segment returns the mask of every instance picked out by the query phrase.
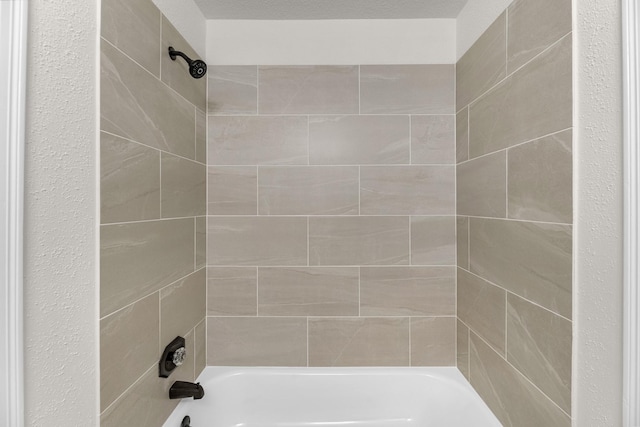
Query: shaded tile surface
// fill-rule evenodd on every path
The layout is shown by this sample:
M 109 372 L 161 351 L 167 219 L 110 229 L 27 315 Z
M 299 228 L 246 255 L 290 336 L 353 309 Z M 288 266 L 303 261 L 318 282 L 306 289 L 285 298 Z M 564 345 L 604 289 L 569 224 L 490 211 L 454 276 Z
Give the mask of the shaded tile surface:
M 394 116 L 373 115 L 369 116 L 315 116 L 309 118 L 309 164 L 326 165 L 389 164 L 408 164 L 410 156 L 409 117 L 405 116 Z
M 409 343 L 410 325 L 409 318 L 309 318 L 309 366 L 409 366 Z
M 456 162 L 458 163 L 469 159 L 469 134 L 468 130 L 469 124 L 468 122 L 469 118 L 469 110 L 467 106 L 457 113 L 456 118 Z
M 361 316 L 455 316 L 455 267 L 361 267 L 360 294 Z
M 158 295 L 154 294 L 135 303 L 100 321 L 100 367 L 101 377 L 100 388 L 101 410 L 105 409 L 131 385 L 131 378 L 138 378 L 143 375 L 149 366 L 154 363 L 159 356 L 160 341 L 158 324 L 159 308 Z
M 472 332 L 470 348 L 471 368 L 471 383 L 476 390 L 505 427 L 532 427 L 547 426 L 568 427 L 572 424 L 570 418 L 529 382 L 517 371 Z
M 307 164 L 307 137 L 308 129 L 306 117 L 294 117 L 280 116 L 264 117 L 238 116 L 234 117 L 210 116 L 208 120 L 208 165 L 246 165 L 269 164 Z
M 572 231 L 571 226 L 537 223 L 470 218 L 470 265 L 473 272 L 503 287 L 508 290 L 566 317 L 571 319 L 572 281 Z
M 456 115 L 427 116 L 416 115 L 411 117 L 411 164 L 455 164 L 456 150 Z
M 457 243 L 456 247 L 457 251 L 457 266 L 469 270 L 469 217 L 459 216 L 456 219 L 456 227 Z
M 446 215 L 455 213 L 455 168 L 451 166 L 366 166 L 361 168 L 360 175 L 360 196 L 361 214 L 378 215 Z
M 507 310 L 507 329 L 508 333 L 507 346 L 507 358 L 511 364 L 528 378 L 559 406 L 567 413 L 571 413 L 571 370 L 572 326 L 571 322 L 514 295 L 509 295 Z
M 249 115 L 257 113 L 257 66 L 210 66 L 207 71 L 208 81 L 208 114 L 225 115 L 242 114 Z
M 456 362 L 456 321 L 455 317 L 415 317 L 411 319 L 411 366 L 455 366 Z
M 207 360 L 209 365 L 230 366 L 307 366 L 307 320 L 303 318 L 280 318 L 274 317 L 236 318 L 208 317 L 207 322 Z
M 461 269 L 458 269 L 457 293 L 458 301 L 458 315 L 459 319 L 503 355 L 505 354 L 505 330 L 506 294 L 504 290 L 485 281 Z
M 568 223 L 572 223 L 573 208 L 572 183 L 572 131 L 569 130 L 510 149 L 508 153 L 508 189 L 509 217 L 518 219 Z
M 100 162 L 101 222 L 106 223 L 153 219 L 160 218 L 160 153 L 156 150 L 102 132 L 100 138 Z
M 206 167 L 199 163 L 168 154 L 162 153 L 161 197 L 162 215 L 163 218 L 206 215 L 206 182 L 207 178 Z
M 361 113 L 390 114 L 455 114 L 455 78 L 453 65 L 361 65 L 360 70 Z
M 457 320 L 456 343 L 456 364 L 458 368 L 468 381 L 470 380 L 469 363 L 469 330 L 466 325 L 459 320 Z
M 467 215 L 489 217 L 506 217 L 507 158 L 506 153 L 503 151 L 459 164 L 457 168 L 457 213 L 461 215 Z
M 376 264 L 380 265 L 409 264 L 409 223 L 408 218 L 398 217 L 310 217 L 309 222 L 309 258 L 310 265 L 359 265 Z
M 207 190 L 208 194 L 207 203 L 207 211 L 209 215 L 255 215 L 257 211 L 257 167 L 253 166 L 208 166 L 208 177 Z
M 341 114 L 358 113 L 358 66 L 259 66 L 259 110 L 261 114 Z
M 161 317 L 160 325 L 161 327 L 161 342 L 164 346 L 168 344 L 177 336 L 183 336 L 197 326 L 204 318 L 206 314 L 206 269 L 203 268 L 179 281 L 161 290 L 160 295 Z
M 424 217 L 411 217 L 411 265 L 455 265 L 456 261 L 456 220 L 454 216 L 428 216 Z
M 253 316 L 257 315 L 257 268 L 253 267 L 209 267 L 207 274 L 207 296 L 208 300 L 207 309 L 208 316 Z
M 359 213 L 359 173 L 358 168 L 353 166 L 345 167 L 318 167 L 261 167 L 259 171 L 259 214 L 264 215 L 354 215 Z
M 207 253 L 209 265 L 225 265 L 229 266 L 250 265 L 269 265 L 282 266 L 307 264 L 307 219 L 296 217 L 208 217 L 208 246 Z
M 258 310 L 260 315 L 265 316 L 343 316 L 358 315 L 358 299 L 359 295 L 358 286 L 358 269 L 353 267 L 308 267 L 304 268 L 259 268 L 259 280 Z

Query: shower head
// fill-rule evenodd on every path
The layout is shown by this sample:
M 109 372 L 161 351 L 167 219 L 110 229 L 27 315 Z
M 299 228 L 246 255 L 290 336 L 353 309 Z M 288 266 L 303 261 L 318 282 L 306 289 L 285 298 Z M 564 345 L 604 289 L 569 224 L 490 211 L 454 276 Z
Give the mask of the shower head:
M 189 71 L 192 77 L 198 79 L 204 76 L 207 70 L 207 66 L 205 62 L 201 60 L 192 60 L 185 54 L 183 52 L 177 51 L 172 47 L 169 47 L 168 50 L 170 58 L 175 61 L 177 56 L 181 57 L 188 63 L 189 67 Z

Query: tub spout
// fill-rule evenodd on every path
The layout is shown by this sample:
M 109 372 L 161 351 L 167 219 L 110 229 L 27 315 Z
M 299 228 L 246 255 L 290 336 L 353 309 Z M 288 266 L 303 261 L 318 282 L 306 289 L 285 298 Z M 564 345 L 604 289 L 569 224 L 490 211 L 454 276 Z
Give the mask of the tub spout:
M 203 388 L 198 382 L 197 384 L 188 382 L 180 381 L 174 382 L 169 391 L 169 395 L 170 399 L 180 399 L 187 398 L 202 399 L 205 393 Z

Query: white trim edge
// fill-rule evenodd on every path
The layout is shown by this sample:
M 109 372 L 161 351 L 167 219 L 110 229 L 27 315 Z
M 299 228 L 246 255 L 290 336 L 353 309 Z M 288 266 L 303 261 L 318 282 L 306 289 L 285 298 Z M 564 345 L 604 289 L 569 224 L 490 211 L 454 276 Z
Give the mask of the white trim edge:
M 1 355 L 0 375 L 4 377 L 0 381 L 0 424 L 13 427 L 22 427 L 24 423 L 23 339 L 23 299 L 22 295 L 23 259 L 23 188 L 25 117 L 25 104 L 28 0 L 14 0 L 12 1 L 0 1 L 0 50 L 7 59 L 0 70 L 0 134 L 1 149 L 0 162 L 3 170 L 0 179 L 0 209 L 4 210 L 0 215 L 0 236 L 4 237 L 0 242 L 0 280 L 7 285 L 2 285 L 0 301 L 0 310 L 2 318 L 0 321 Z
M 640 110 L 640 21 L 640 10 L 636 4 L 636 0 L 623 0 L 623 43 L 624 113 L 624 160 L 625 164 L 624 179 L 625 192 L 624 217 L 625 236 L 624 243 L 624 347 L 623 376 L 624 380 L 623 401 L 623 418 L 625 427 L 640 427 L 640 293 L 638 289 L 639 270 L 640 218 L 640 147 L 640 125 L 638 117 Z

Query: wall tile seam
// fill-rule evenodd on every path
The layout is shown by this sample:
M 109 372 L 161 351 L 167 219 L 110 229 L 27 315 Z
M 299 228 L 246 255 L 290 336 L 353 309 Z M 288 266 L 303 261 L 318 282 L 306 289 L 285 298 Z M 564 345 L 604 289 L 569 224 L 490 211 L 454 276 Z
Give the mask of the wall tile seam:
M 504 221 L 525 223 L 532 224 L 563 226 L 573 228 L 573 224 L 571 223 L 552 222 L 546 221 L 533 220 L 523 219 L 504 217 L 489 217 L 472 215 L 464 214 L 460 214 L 460 216 L 464 216 L 470 218 L 489 220 Z
M 207 268 L 207 266 L 203 266 L 191 272 L 174 281 L 167 285 L 153 291 L 139 298 L 134 301 L 123 306 L 103 316 L 99 317 L 99 321 L 102 321 L 111 316 L 118 313 L 123 310 L 127 309 L 143 300 L 152 296 L 158 292 L 159 301 L 161 301 L 161 292 L 175 285 L 190 276 L 201 271 L 202 270 Z
M 526 67 L 543 55 L 555 47 L 559 44 L 566 38 L 572 36 L 572 31 L 570 31 L 561 37 L 550 44 L 543 50 L 535 56 L 519 67 L 515 70 L 514 70 L 481 94 L 469 102 L 467 105 L 470 109 L 472 105 L 478 102 L 481 98 L 485 97 L 488 93 L 492 92 L 495 88 L 511 78 L 517 73 L 519 73 L 522 69 Z
M 99 413 L 100 417 L 110 410 L 116 403 L 123 398 L 137 385 L 153 370 L 158 370 L 158 362 L 154 362 L 149 368 L 144 371 L 144 373 L 137 378 L 119 395 L 103 410 Z M 201 321 L 193 328 L 188 332 L 184 335 L 192 334 L 194 342 L 194 348 L 195 346 L 196 339 L 195 332 L 196 328 L 201 324 L 206 321 L 206 317 Z M 193 376 L 195 380 L 195 360 L 196 356 L 195 351 L 193 355 L 194 363 L 194 374 Z M 160 357 L 160 351 L 158 354 L 158 361 Z M 171 381 L 168 378 L 167 381 Z
M 100 129 L 99 132 L 106 134 L 143 147 L 157 151 L 157 152 L 166 154 L 196 163 L 202 165 L 206 167 L 208 164 L 173 153 L 169 151 L 163 150 L 156 147 L 151 146 L 121 135 L 115 134 L 106 130 Z
M 480 279 L 489 284 L 504 291 L 509 295 L 509 294 L 525 301 L 532 305 L 544 310 L 551 314 L 552 314 L 573 324 L 572 320 L 562 315 L 555 312 L 554 311 L 526 298 L 495 283 L 490 280 L 483 277 L 473 272 L 462 267 L 458 267 L 467 273 L 475 277 Z
M 157 76 L 152 73 L 130 56 L 112 43 L 108 40 L 101 36 L 101 40 L 105 41 L 107 43 L 124 56 L 132 62 L 151 76 L 151 77 L 159 82 L 180 98 L 190 105 L 192 107 L 197 110 L 202 111 L 194 104 L 186 98 L 175 89 L 168 84 Z
M 571 420 L 572 416 L 563 409 L 552 399 L 535 384 L 523 373 L 518 369 L 508 360 L 497 352 L 495 350 L 484 338 L 473 331 L 474 335 L 479 339 L 487 346 L 507 364 L 518 374 L 527 382 L 545 398 L 550 403 L 554 406 L 564 414 Z M 471 354 L 469 354 L 469 358 L 471 358 Z M 472 331 L 471 329 L 468 330 Z
M 183 220 L 192 219 L 205 218 L 209 215 L 204 214 L 200 215 L 177 217 L 151 218 L 142 220 L 126 221 L 107 223 L 100 224 L 100 228 L 104 227 L 124 225 L 139 224 L 156 222 L 161 221 Z
M 573 131 L 574 127 L 571 126 L 566 128 L 548 133 L 540 136 L 537 136 L 531 139 L 511 145 L 510 146 L 493 151 L 474 157 L 470 157 L 466 160 L 460 162 L 455 165 L 460 165 L 472 162 L 472 161 L 505 151 L 508 151 L 529 144 L 534 143 L 546 138 L 552 137 L 561 133 L 569 131 Z

